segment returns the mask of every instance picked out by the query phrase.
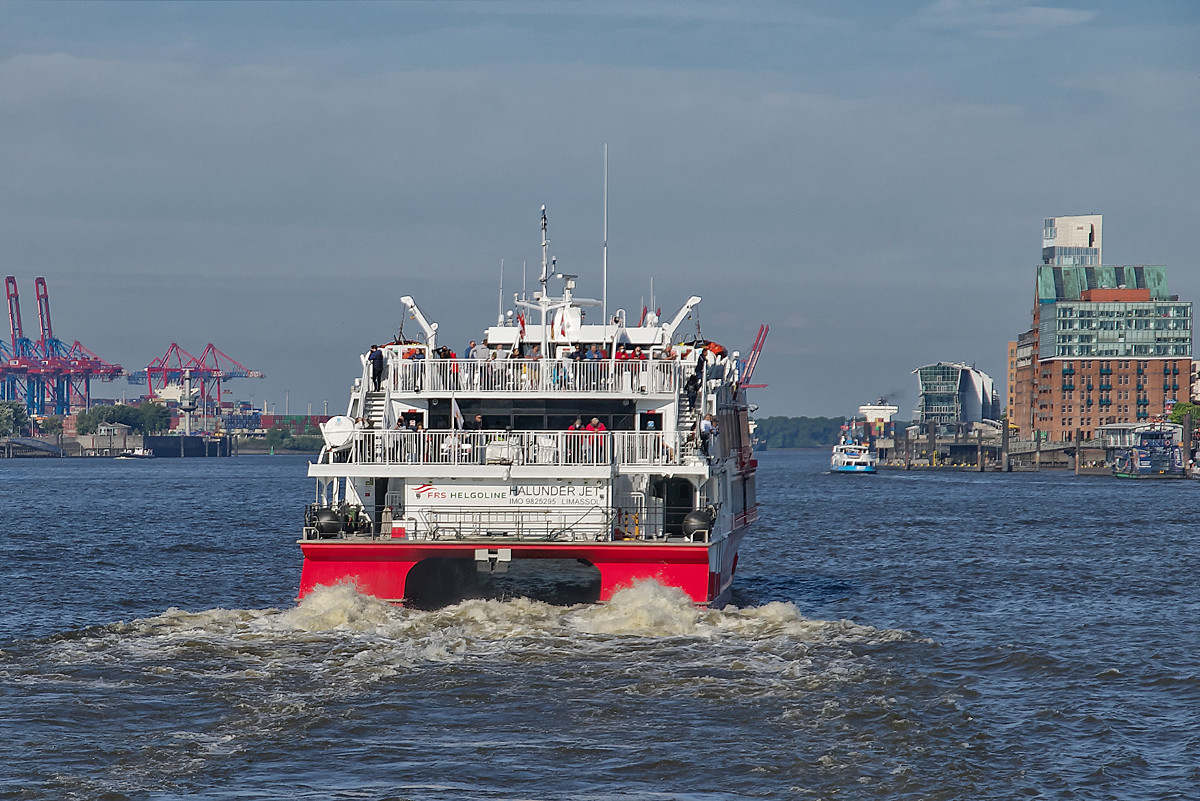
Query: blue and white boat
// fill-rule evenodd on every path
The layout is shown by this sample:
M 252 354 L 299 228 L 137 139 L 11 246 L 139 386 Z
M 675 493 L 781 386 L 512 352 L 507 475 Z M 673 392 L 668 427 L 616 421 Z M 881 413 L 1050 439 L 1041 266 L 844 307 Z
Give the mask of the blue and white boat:
M 1180 443 L 1183 427 L 1167 423 L 1153 423 L 1137 427 L 1132 433 L 1133 441 L 1125 447 L 1116 449 L 1113 454 L 1113 474 L 1120 478 L 1186 478 L 1184 450 Z
M 834 446 L 831 459 L 831 472 L 838 473 L 877 473 L 876 457 L 869 449 L 868 445 L 844 442 Z
M 840 441 L 833 449 L 830 468 L 833 473 L 875 473 L 877 469 L 877 457 L 871 450 L 864 423 L 852 420 L 843 426 Z

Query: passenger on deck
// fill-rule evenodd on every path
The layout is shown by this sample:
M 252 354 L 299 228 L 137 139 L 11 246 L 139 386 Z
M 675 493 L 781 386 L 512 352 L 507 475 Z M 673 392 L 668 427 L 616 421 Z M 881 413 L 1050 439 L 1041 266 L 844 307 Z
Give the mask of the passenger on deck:
M 464 359 L 470 360 L 470 364 L 465 368 L 464 389 L 479 389 L 482 364 L 488 357 L 489 353 L 487 346 L 478 346 L 473 339 L 464 353 Z
M 581 461 L 585 449 L 586 441 L 589 437 L 580 436 L 573 434 L 569 434 L 565 439 L 565 453 L 567 463 L 577 463 Z M 567 432 L 578 432 L 583 433 L 586 429 L 581 416 L 576 418 L 567 428 Z
M 715 417 L 711 414 L 707 414 L 698 422 L 698 427 L 702 450 L 706 457 L 710 457 L 710 445 L 713 439 L 718 435 L 719 431 L 715 422 Z
M 684 388 L 687 395 L 688 406 L 690 411 L 695 408 L 701 383 L 701 379 L 697 373 L 692 373 L 685 382 Z
M 586 437 L 587 441 L 588 459 L 592 462 L 602 462 L 605 454 L 605 446 L 603 434 L 607 429 L 603 422 L 600 421 L 598 417 L 593 417 L 586 427 L 586 431 L 591 433 Z
M 374 391 L 378 392 L 380 390 L 384 372 L 385 361 L 383 352 L 377 344 L 372 344 L 368 356 L 368 360 L 371 365 L 371 378 Z

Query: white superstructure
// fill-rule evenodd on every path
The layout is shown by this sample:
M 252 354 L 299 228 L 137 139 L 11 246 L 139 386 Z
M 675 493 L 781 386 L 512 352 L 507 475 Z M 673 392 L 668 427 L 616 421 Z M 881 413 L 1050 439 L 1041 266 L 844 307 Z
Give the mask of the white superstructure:
M 323 426 L 326 446 L 308 471 L 318 484 L 302 543 L 306 558 L 302 592 L 345 575 L 363 580 L 361 568 L 337 568 L 355 561 L 353 553 L 322 562 L 322 545 L 371 542 L 405 547 L 390 551 L 394 561 L 414 563 L 439 556 L 469 557 L 488 565 L 522 557 L 550 558 L 554 547 L 588 545 L 582 559 L 600 568 L 603 598 L 620 583 L 651 576 L 684 586 L 698 601 L 716 602 L 727 595 L 740 534 L 755 517 L 754 470 L 744 390 L 740 389 L 738 356 L 713 343 L 681 336 L 680 327 L 701 298 L 691 296 L 668 321 L 646 311 L 634 322 L 619 310 L 608 320 L 588 321 L 587 313 L 601 302 L 575 296 L 576 275 L 549 272 L 543 211 L 543 270 L 533 298 L 518 298 L 499 324 L 486 329 L 472 358 L 455 357 L 437 344 L 438 324 L 429 320 L 410 296 L 401 301 L 423 331 L 421 339 L 385 344 L 383 374 L 376 390 L 370 358 L 363 354 L 346 413 Z M 703 579 L 673 577 L 689 547 L 703 550 Z M 389 598 L 398 591 L 391 585 L 374 593 Z M 561 295 L 550 296 L 550 283 L 561 285 Z

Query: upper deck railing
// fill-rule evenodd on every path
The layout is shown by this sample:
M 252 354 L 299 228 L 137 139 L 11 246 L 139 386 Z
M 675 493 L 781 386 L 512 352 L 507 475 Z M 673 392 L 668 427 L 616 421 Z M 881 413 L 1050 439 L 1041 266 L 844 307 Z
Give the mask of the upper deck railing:
M 539 393 L 674 394 L 682 387 L 685 371 L 695 369 L 676 360 L 582 360 L 532 359 L 393 359 L 388 372 L 392 393 L 436 393 L 459 392 L 474 395 L 511 394 L 515 392 Z
M 337 463 L 383 465 L 529 465 L 548 466 L 681 465 L 703 457 L 701 447 L 687 432 L 668 432 L 482 431 L 381 431 L 365 429 L 355 432 L 347 447 L 336 450 L 326 449 L 320 454 L 319 463 Z

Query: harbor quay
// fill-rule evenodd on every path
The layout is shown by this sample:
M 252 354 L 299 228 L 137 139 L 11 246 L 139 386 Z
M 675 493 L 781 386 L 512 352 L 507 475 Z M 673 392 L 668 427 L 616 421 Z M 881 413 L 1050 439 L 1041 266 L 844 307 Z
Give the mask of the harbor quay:
M 238 455 L 239 449 L 236 437 L 204 435 L 144 435 L 125 432 L 121 434 L 96 434 L 74 436 L 8 437 L 0 439 L 0 457 L 9 458 L 122 458 L 230 457 Z
M 951 435 L 918 434 L 911 429 L 899 431 L 894 437 L 875 440 L 879 469 L 952 469 L 984 472 L 1000 471 L 1070 470 L 1079 475 L 1121 475 L 1121 462 L 1146 434 L 1147 425 L 1116 425 L 1102 426 L 1091 439 L 1078 434 L 1068 441 L 1030 440 L 1018 439 L 981 427 L 957 431 Z M 1161 469 L 1143 470 L 1144 477 L 1177 477 L 1192 476 L 1195 466 L 1196 446 L 1184 447 L 1181 443 L 1192 443 L 1195 429 L 1190 416 L 1185 416 L 1181 424 L 1160 423 L 1152 427 L 1181 453 L 1177 458 L 1181 470 Z

